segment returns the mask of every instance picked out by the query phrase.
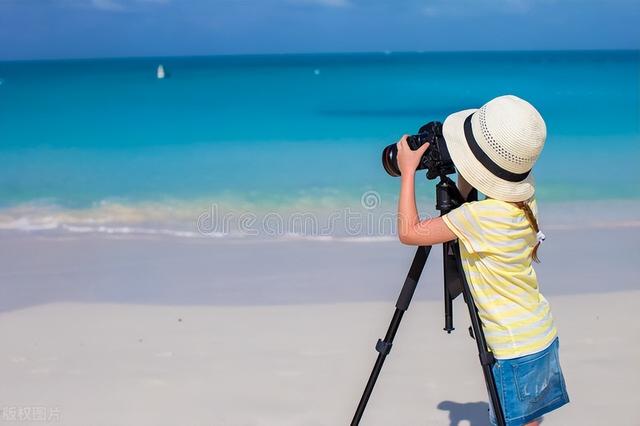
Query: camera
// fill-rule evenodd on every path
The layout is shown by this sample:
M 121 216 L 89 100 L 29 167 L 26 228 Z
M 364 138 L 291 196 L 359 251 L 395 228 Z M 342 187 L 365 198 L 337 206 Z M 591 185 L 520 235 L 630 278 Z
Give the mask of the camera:
M 442 134 L 442 123 L 436 121 L 432 121 L 424 125 L 419 129 L 418 134 L 407 137 L 407 142 L 411 150 L 416 150 L 424 144 L 429 143 L 429 147 L 420 159 L 417 170 L 427 169 L 427 179 L 433 179 L 437 177 L 455 173 L 455 168 L 448 151 L 445 140 Z M 396 177 L 401 175 L 397 160 L 397 144 L 391 144 L 384 148 L 382 155 L 382 163 L 385 170 L 390 176 Z

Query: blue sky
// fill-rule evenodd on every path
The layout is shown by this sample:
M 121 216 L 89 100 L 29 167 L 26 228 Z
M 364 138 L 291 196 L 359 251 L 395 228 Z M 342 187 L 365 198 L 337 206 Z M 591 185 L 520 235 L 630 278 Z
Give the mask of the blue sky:
M 264 53 L 315 52 L 444 50 L 611 49 L 639 49 L 640 42 L 640 1 L 636 0 L 289 0 L 0 0 L 0 60 L 23 59 Z

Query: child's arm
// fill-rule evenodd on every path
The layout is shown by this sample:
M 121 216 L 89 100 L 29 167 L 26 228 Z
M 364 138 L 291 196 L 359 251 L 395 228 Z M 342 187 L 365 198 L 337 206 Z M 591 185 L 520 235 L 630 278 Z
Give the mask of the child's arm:
M 397 222 L 399 239 L 402 243 L 410 245 L 433 245 L 453 240 L 457 238 L 440 217 L 420 221 L 415 202 L 415 172 L 421 157 L 428 147 L 428 143 L 413 152 L 406 143 L 406 134 L 398 143 L 398 163 L 401 173 L 401 186 L 398 209 L 398 218 Z

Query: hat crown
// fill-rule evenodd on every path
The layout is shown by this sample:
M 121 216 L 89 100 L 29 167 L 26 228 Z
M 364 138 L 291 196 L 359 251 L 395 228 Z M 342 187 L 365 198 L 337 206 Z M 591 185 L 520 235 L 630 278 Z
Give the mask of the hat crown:
M 543 148 L 546 138 L 546 125 L 539 112 L 527 101 L 512 95 L 496 97 L 480 108 L 472 121 L 474 134 L 481 148 L 496 164 L 509 171 L 516 173 L 523 173 L 529 171 L 533 166 Z

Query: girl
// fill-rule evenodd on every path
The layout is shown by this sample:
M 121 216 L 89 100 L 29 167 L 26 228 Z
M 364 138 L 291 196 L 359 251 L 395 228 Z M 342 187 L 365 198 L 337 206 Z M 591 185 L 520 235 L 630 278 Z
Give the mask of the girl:
M 492 100 L 477 110 L 465 110 L 450 115 L 443 124 L 443 133 L 449 152 L 458 172 L 458 186 L 464 198 L 474 188 L 486 195 L 486 199 L 465 204 L 441 217 L 420 221 L 416 208 L 414 188 L 415 171 L 428 143 L 413 152 L 409 147 L 404 136 L 398 143 L 398 164 L 401 171 L 401 186 L 398 216 L 398 230 L 400 241 L 405 244 L 425 246 L 458 239 L 464 269 L 482 324 L 487 343 L 496 360 L 492 368 L 507 426 L 521 425 L 538 426 L 541 416 L 569 402 L 558 354 L 559 343 L 549 304 L 540 292 L 532 261 L 538 262 L 537 252 L 544 235 L 539 229 L 531 170 L 543 147 L 546 137 L 546 126 L 538 111 L 527 102 L 514 96 L 502 96 Z M 489 420 L 495 425 L 495 416 L 490 407 Z

